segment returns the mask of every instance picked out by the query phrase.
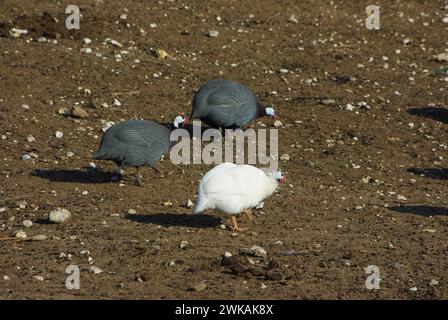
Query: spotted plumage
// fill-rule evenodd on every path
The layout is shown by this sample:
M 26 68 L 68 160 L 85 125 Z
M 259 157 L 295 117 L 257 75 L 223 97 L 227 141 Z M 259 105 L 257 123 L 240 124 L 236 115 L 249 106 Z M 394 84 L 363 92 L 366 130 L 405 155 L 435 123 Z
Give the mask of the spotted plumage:
M 120 167 L 124 165 L 139 168 L 143 166 L 147 166 L 154 167 L 158 160 L 169 151 L 173 144 L 170 140 L 171 129 L 152 121 L 144 120 L 130 120 L 125 122 L 117 124 L 109 128 L 105 133 L 102 138 L 99 149 L 93 156 L 95 159 L 110 160 L 114 162 Z M 140 182 L 140 173 L 138 173 L 138 182 Z
M 196 93 L 194 97 L 192 110 L 190 118 L 193 119 L 198 118 L 202 121 L 210 126 L 217 128 L 242 128 L 246 126 L 255 118 L 259 116 L 266 115 L 266 110 L 260 106 L 254 93 L 247 87 L 241 84 L 232 81 L 219 79 L 209 81 L 200 88 Z M 269 109 L 273 111 L 273 108 L 266 108 Z

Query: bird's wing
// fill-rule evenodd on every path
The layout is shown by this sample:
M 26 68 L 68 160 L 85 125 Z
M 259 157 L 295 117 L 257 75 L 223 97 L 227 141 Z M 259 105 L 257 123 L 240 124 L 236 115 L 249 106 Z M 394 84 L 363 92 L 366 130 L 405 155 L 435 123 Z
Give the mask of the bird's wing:
M 124 144 L 131 144 L 135 146 L 145 146 L 150 145 L 156 142 L 167 138 L 169 141 L 169 129 L 163 126 L 156 123 L 142 122 L 131 122 L 122 127 L 121 130 L 116 130 L 113 134 L 114 138 L 120 142 Z
M 222 170 L 216 172 L 210 176 L 208 178 L 203 184 L 202 189 L 207 198 L 215 200 L 224 200 L 228 198 L 232 198 L 239 197 L 241 201 L 252 203 L 259 195 L 258 189 L 263 182 L 262 177 L 255 167 L 242 165 L 242 166 L 235 165 L 232 167 L 228 166 Z M 262 171 L 261 174 L 265 175 Z

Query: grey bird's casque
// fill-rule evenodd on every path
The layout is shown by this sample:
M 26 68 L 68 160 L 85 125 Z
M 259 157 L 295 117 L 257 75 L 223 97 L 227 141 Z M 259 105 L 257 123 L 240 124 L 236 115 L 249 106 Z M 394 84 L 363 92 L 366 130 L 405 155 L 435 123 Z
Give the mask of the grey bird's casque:
M 253 119 L 259 116 L 267 115 L 265 109 L 259 104 L 255 95 L 249 88 L 241 84 L 227 80 L 218 79 L 209 81 L 202 86 L 196 93 L 193 100 L 193 105 L 190 119 L 198 118 L 205 123 L 214 128 L 242 128 L 249 124 Z
M 104 134 L 101 141 L 99 149 L 93 156 L 94 159 L 109 160 L 113 161 L 120 167 L 124 165 L 130 166 L 138 168 L 137 179 L 137 183 L 140 184 L 140 167 L 147 165 L 153 168 L 159 159 L 171 149 L 174 144 L 170 139 L 171 130 L 163 125 L 152 121 L 144 120 L 131 120 L 117 124 L 109 128 Z

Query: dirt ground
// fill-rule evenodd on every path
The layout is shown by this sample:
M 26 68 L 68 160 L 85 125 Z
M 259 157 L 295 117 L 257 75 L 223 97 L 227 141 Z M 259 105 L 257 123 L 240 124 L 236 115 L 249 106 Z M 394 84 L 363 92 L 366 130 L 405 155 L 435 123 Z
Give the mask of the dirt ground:
M 381 8 L 381 30 L 368 30 L 365 25 L 367 1 L 299 1 L 285 0 L 233 1 L 77 1 L 82 13 L 79 31 L 65 28 L 66 6 L 74 1 L 2 0 L 0 6 L 0 124 L 1 143 L 0 206 L 0 276 L 0 298 L 5 299 L 344 299 L 448 299 L 448 169 L 447 156 L 448 118 L 447 75 L 434 71 L 448 64 L 435 58 L 448 49 L 448 24 L 442 21 L 448 14 L 446 1 L 375 1 Z M 193 94 L 202 83 L 213 78 L 226 78 L 244 83 L 255 91 L 262 103 L 275 105 L 283 125 L 279 130 L 280 155 L 289 154 L 289 160 L 279 162 L 288 179 L 265 204 L 251 225 L 241 217 L 240 222 L 251 229 L 236 235 L 221 226 L 227 219 L 212 212 L 194 216 L 186 204 L 195 197 L 201 175 L 212 167 L 205 165 L 174 165 L 167 160 L 160 163 L 161 174 L 146 168 L 143 187 L 133 186 L 134 169 L 126 170 L 122 183 L 110 181 L 113 163 L 96 161 L 97 169 L 89 169 L 90 157 L 98 147 L 104 122 L 138 118 L 169 122 L 177 113 L 190 111 Z M 68 265 L 80 266 L 80 290 L 68 290 L 65 285 Z M 60 206 L 72 212 L 72 218 L 64 224 L 48 224 L 48 213 Z M 366 289 L 367 266 L 377 265 L 381 279 L 379 291 Z M 88 112 L 87 119 L 61 115 L 58 110 L 78 105 Z M 267 250 L 267 257 L 246 257 L 240 251 L 257 244 Z M 46 241 L 11 240 L 20 229 L 29 237 L 45 235 Z M 272 120 L 265 118 L 253 121 L 252 128 L 272 127 Z M 11 28 L 28 29 L 28 34 L 13 38 Z M 153 54 L 155 49 L 163 49 L 170 55 L 164 60 Z M 217 38 L 206 36 L 209 30 L 219 31 Z M 23 220 L 32 220 L 32 228 L 23 227 Z M 104 271 L 97 274 L 91 271 L 92 265 Z M 118 40 L 122 49 L 105 39 Z M 86 36 L 93 41 L 89 45 L 81 42 Z M 227 250 L 234 259 L 222 259 Z M 62 138 L 55 138 L 56 130 L 64 133 Z M 93 53 L 83 53 L 81 49 L 89 47 Z M 114 97 L 122 103 L 113 107 Z M 181 250 L 180 242 L 189 241 Z

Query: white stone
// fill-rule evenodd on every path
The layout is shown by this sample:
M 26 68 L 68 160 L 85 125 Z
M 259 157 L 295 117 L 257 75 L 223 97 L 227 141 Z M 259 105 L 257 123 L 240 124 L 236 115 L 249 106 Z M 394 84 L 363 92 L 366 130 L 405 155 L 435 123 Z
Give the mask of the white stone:
M 209 32 L 208 30 L 208 36 L 212 38 L 214 38 L 218 37 L 219 33 L 219 32 L 214 30 L 210 30 Z
M 58 208 L 50 212 L 49 217 L 49 221 L 55 223 L 62 223 L 66 221 L 71 217 L 71 213 L 67 210 L 62 208 Z
M 25 220 L 21 223 L 27 228 L 33 227 L 32 226 L 33 224 L 31 220 Z
M 83 44 L 88 44 L 92 43 L 92 40 L 89 38 L 83 38 L 81 42 Z

